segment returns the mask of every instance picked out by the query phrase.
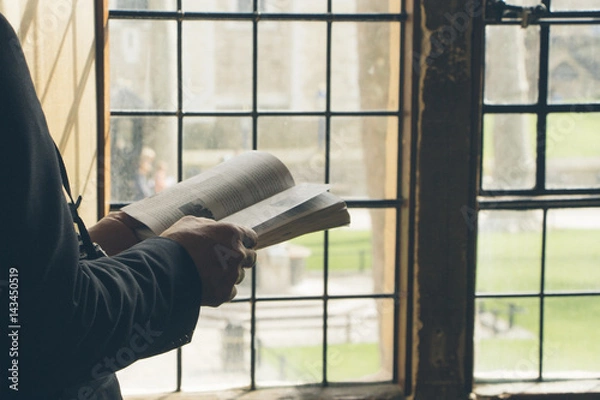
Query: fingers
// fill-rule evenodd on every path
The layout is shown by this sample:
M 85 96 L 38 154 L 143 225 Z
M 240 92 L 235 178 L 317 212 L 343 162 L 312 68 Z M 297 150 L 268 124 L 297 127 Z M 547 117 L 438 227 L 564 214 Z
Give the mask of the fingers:
M 256 233 L 252 230 L 238 225 L 193 217 L 184 217 L 160 235 L 174 240 L 180 244 L 187 250 L 195 264 L 201 279 L 202 287 L 202 295 L 201 304 L 215 307 L 234 298 L 239 290 L 235 287 L 244 280 L 246 274 L 245 269 L 255 266 L 257 256 L 255 249 L 258 239 Z
M 256 258 L 257 256 L 256 251 L 252 250 L 248 250 L 247 252 L 246 250 L 246 254 L 242 261 L 241 260 L 240 266 L 244 268 L 249 268 L 253 267 L 256 263 Z
M 247 248 L 252 249 L 256 247 L 258 242 L 258 237 L 255 231 L 252 230 L 247 228 L 242 227 L 243 232 L 244 234 L 242 238 L 242 244 Z
M 229 297 L 228 301 L 232 301 L 236 296 L 237 294 L 237 290 L 236 286 L 233 286 Z
M 238 277 L 235 283 L 235 285 L 237 285 L 241 283 L 244 280 L 245 276 L 245 269 L 240 267 L 238 271 Z

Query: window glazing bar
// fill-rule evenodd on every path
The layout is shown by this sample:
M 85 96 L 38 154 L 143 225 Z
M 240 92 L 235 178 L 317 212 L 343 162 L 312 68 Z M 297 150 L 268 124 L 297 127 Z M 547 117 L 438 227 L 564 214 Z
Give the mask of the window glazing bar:
M 407 20 L 407 14 L 403 13 L 364 13 L 360 14 L 354 13 L 302 13 L 239 13 L 233 12 L 229 13 L 221 12 L 191 12 L 169 11 L 157 11 L 109 10 L 109 19 L 128 19 L 137 20 L 141 19 L 184 20 L 292 20 L 315 21 L 327 21 L 331 22 L 336 21 L 356 21 L 403 22 Z
M 513 198 L 497 199 L 479 198 L 479 209 L 484 210 L 512 210 L 535 209 L 577 208 L 600 207 L 600 195 L 594 195 L 592 196 L 577 196 L 563 197 L 557 196 L 537 197 Z

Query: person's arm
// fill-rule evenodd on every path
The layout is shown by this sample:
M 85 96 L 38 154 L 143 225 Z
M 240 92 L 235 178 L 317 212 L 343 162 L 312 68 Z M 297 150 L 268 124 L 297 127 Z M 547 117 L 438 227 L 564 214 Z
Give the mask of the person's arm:
M 89 234 L 92 241 L 99 244 L 104 251 L 110 256 L 115 255 L 127 249 L 141 241 L 135 233 L 135 229 L 143 227 L 143 224 L 120 210 L 107 215 L 88 229 Z
M 0 148 L 0 213 L 2 224 L 0 246 L 2 279 L 15 269 L 18 276 L 18 315 L 12 325 L 19 326 L 18 354 L 20 393 L 35 395 L 61 389 L 67 385 L 106 375 L 140 358 L 166 351 L 190 341 L 201 304 L 217 305 L 231 297 L 233 284 L 239 280 L 241 264 L 252 261 L 252 251 L 239 247 L 244 240 L 239 230 L 227 224 L 211 223 L 208 232 L 200 227 L 205 221 L 187 219 L 177 224 L 164 236 L 143 241 L 116 255 L 91 261 L 81 261 L 72 219 L 63 192 L 56 153 L 17 38 L 7 21 L 0 14 L 0 133 L 3 143 Z M 1 358 L 2 382 L 7 382 L 6 375 L 12 359 Z M 0 314 L 2 326 L 9 326 L 8 312 Z M 10 348 L 9 336 L 3 335 L 2 348 Z

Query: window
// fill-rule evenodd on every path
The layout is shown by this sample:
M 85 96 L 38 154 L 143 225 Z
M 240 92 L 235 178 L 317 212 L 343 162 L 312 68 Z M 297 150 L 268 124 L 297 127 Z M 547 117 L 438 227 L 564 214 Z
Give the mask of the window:
M 331 191 L 346 199 L 353 219 L 349 227 L 311 235 L 262 251 L 251 277 L 247 277 L 236 300 L 217 309 L 203 309 L 193 343 L 177 351 L 137 363 L 120 374 L 123 392 L 197 391 L 241 387 L 255 388 L 287 385 L 400 381 L 400 354 L 411 350 L 409 335 L 402 343 L 399 322 L 401 289 L 399 262 L 401 190 L 400 186 L 401 62 L 402 25 L 406 17 L 400 1 L 199 1 L 114 1 L 109 2 L 110 66 L 110 201 L 113 209 L 199 173 L 240 152 L 254 149 L 267 150 L 281 158 L 290 168 L 297 181 L 331 183 Z
M 600 44 L 600 27 L 596 18 L 599 3 L 592 1 L 544 0 L 543 4 L 548 11 L 525 28 L 521 26 L 521 18 L 501 18 L 499 9 L 493 10 L 489 1 L 485 23 L 485 72 L 483 96 L 483 139 L 479 196 L 474 365 L 475 382 L 524 381 L 540 382 L 596 379 L 600 378 L 599 347 L 595 327 L 600 305 L 600 203 L 600 138 L 598 134 L 600 90 L 598 68 Z M 521 1 L 519 5 L 534 6 L 539 3 Z

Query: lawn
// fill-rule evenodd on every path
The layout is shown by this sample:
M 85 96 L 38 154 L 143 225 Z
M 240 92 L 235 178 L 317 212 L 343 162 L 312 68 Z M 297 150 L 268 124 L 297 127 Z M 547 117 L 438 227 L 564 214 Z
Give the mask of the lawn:
M 546 138 L 548 154 L 548 158 L 573 158 L 577 157 L 588 158 L 598 158 L 600 153 L 600 136 L 597 128 L 600 124 L 600 113 L 555 113 L 548 116 Z M 494 132 L 494 120 L 497 116 L 493 114 L 486 114 L 484 121 L 483 146 L 483 159 L 485 164 L 490 163 L 494 156 L 493 136 Z M 535 156 L 537 129 L 537 117 L 533 114 L 525 114 L 527 121 L 527 132 L 523 132 L 527 137 L 526 143 L 533 157 Z
M 544 303 L 544 372 L 553 373 L 582 371 L 600 373 L 600 344 L 595 333 L 600 330 L 600 296 L 581 296 L 577 297 L 546 297 Z M 506 378 L 518 378 L 530 373 L 537 373 L 539 345 L 540 298 L 511 298 L 507 299 L 478 299 L 478 310 L 484 309 L 488 314 L 496 312 L 500 327 L 509 320 L 509 307 L 517 311 L 513 314 L 515 330 L 479 340 L 476 346 L 476 372 L 502 371 Z M 541 232 L 483 232 L 479 234 L 478 253 L 477 290 L 482 293 L 539 292 L 541 288 L 542 274 L 542 236 Z M 555 229 L 548 232 L 546 250 L 544 289 L 547 292 L 600 290 L 600 230 Z
M 366 376 L 376 374 L 381 368 L 381 364 L 378 343 L 349 343 L 329 345 L 328 350 L 327 378 L 329 382 L 341 382 L 361 379 Z M 298 381 L 308 383 L 322 382 L 322 346 L 298 346 L 296 347 L 281 347 L 263 348 L 261 356 L 262 360 L 277 368 L 281 379 L 291 381 Z
M 557 297 L 545 299 L 544 372 L 591 371 L 600 372 L 600 341 L 596 340 L 595 332 L 600 331 L 600 297 L 583 296 L 572 298 Z M 541 287 L 542 266 L 542 230 L 515 232 L 480 232 L 478 242 L 477 291 L 482 293 L 539 292 Z M 476 347 L 476 370 L 481 373 L 487 371 L 504 371 L 505 377 L 523 377 L 525 373 L 536 374 L 539 357 L 539 345 L 540 302 L 538 298 L 478 299 L 478 307 L 484 306 L 487 311 L 496 312 L 500 323 L 508 324 L 509 317 L 508 308 L 514 307 L 513 323 L 516 328 L 512 337 L 508 333 L 478 340 Z M 545 267 L 545 291 L 600 290 L 600 230 L 550 229 L 547 236 Z M 330 232 L 329 268 L 333 272 L 350 272 L 370 269 L 371 257 L 370 231 L 335 230 Z M 323 267 L 323 233 L 316 233 L 295 239 L 293 243 L 308 247 L 312 253 L 307 262 L 307 269 L 320 272 Z M 284 352 L 292 365 L 306 365 L 306 359 L 320 360 L 320 348 L 299 347 L 275 350 Z M 355 368 L 359 371 L 377 369 L 363 366 L 378 364 L 358 351 L 347 351 L 349 360 L 356 356 L 357 362 L 349 362 L 348 369 Z M 345 368 L 336 376 L 338 368 L 330 366 L 332 380 L 342 377 L 349 379 L 357 374 Z M 369 351 L 375 357 L 377 352 Z
M 335 229 L 329 232 L 329 262 L 328 267 L 330 272 L 356 272 L 370 270 L 372 257 L 371 232 L 367 230 Z M 323 271 L 324 245 L 324 234 L 320 232 L 315 233 L 302 236 L 291 241 L 291 243 L 304 246 L 311 250 L 311 254 L 306 261 L 306 268 L 310 271 Z

